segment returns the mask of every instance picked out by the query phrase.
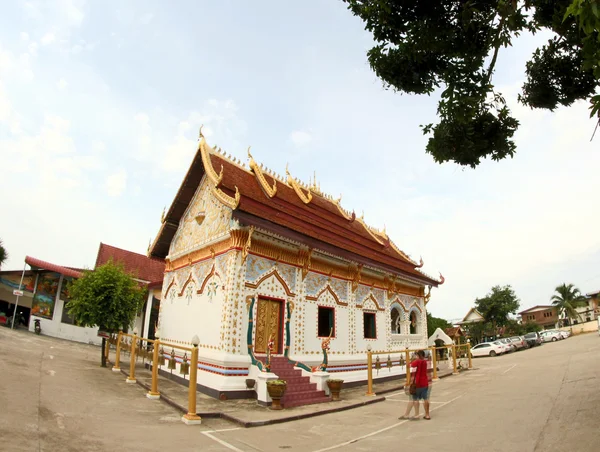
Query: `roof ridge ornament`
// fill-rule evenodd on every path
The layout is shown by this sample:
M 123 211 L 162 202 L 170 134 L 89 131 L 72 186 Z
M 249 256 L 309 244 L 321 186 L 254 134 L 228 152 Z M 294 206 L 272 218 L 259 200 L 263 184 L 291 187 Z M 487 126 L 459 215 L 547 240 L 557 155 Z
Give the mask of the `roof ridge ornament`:
M 264 192 L 271 198 L 273 198 L 277 192 L 276 180 L 277 179 L 273 178 L 273 186 L 271 187 L 265 177 L 261 168 L 254 160 L 250 152 L 251 146 L 249 146 L 247 151 L 249 160 L 249 166 L 251 170 L 254 174 Z
M 235 193 L 234 197 L 229 196 L 216 186 L 212 188 L 213 195 L 222 203 L 233 210 L 235 210 L 239 204 L 240 199 L 241 195 L 237 186 L 235 186 Z
M 293 189 L 304 204 L 309 204 L 312 200 L 312 194 L 309 188 L 307 192 L 309 194 L 306 195 L 303 193 L 301 188 L 298 183 L 291 175 L 289 171 L 288 164 L 286 164 L 286 168 L 287 182 Z
M 223 165 L 221 165 L 221 169 L 219 174 L 217 174 L 212 164 L 210 156 L 211 152 L 207 149 L 208 146 L 204 137 L 200 132 L 199 142 L 199 146 L 198 148 L 200 152 L 204 168 L 207 175 L 215 187 L 219 185 L 223 177 Z

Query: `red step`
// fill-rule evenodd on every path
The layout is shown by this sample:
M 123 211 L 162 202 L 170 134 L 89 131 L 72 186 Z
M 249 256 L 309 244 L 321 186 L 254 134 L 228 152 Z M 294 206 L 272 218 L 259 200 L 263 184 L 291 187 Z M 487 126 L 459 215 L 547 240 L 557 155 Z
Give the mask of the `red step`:
M 286 380 L 287 384 L 287 388 L 282 401 L 282 405 L 287 408 L 330 401 L 330 397 L 326 396 L 324 391 L 317 391 L 315 383 L 310 383 L 310 377 L 302 375 L 302 370 L 294 368 L 293 363 L 289 362 L 286 357 L 271 357 L 271 371 L 277 375 L 281 379 Z

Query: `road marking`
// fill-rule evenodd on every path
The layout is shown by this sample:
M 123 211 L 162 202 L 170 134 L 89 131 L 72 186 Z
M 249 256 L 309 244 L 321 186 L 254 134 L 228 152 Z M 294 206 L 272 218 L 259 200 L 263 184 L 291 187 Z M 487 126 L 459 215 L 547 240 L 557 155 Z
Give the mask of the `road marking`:
M 406 423 L 410 420 L 403 420 L 403 421 L 396 423 L 392 425 L 376 431 L 342 443 L 315 451 L 316 452 L 325 452 L 355 443 L 359 441 L 389 430 Z M 453 402 L 463 396 L 461 395 L 451 400 L 431 409 L 430 411 L 434 411 L 448 404 Z
M 206 431 L 205 431 L 201 433 L 208 437 L 226 447 L 231 450 L 238 452 L 245 452 L 240 449 L 227 442 L 220 439 L 212 435 L 215 431 L 210 432 Z M 229 430 L 238 430 L 236 429 L 226 429 Z
M 505 374 L 511 370 L 515 367 L 516 367 L 517 364 L 514 364 L 514 365 L 507 369 L 503 372 L 501 373 Z

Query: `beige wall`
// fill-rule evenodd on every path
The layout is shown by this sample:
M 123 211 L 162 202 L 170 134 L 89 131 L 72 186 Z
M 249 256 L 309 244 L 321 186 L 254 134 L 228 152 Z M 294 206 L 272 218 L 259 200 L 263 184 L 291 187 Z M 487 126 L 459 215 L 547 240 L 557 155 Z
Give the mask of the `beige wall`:
M 598 324 L 597 319 L 593 321 L 576 324 L 572 326 L 572 333 L 574 334 L 578 334 L 596 331 L 598 331 Z M 568 326 L 560 328 L 560 330 L 567 331 L 571 331 L 571 327 Z

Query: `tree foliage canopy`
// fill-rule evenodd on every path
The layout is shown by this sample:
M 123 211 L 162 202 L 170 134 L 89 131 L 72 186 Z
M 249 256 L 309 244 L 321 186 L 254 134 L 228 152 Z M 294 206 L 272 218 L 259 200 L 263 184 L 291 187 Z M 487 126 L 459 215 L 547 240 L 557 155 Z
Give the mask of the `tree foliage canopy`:
M 516 147 L 512 137 L 520 124 L 512 116 L 501 93 L 497 92 L 492 80 L 499 52 L 523 32 L 551 31 L 553 35 L 545 45 L 536 50 L 526 65 L 526 79 L 518 101 L 533 108 L 555 109 L 560 105 L 568 106 L 577 100 L 592 98 L 592 115 L 599 115 L 600 96 L 591 97 L 600 83 L 600 6 L 598 0 L 456 0 L 434 1 L 396 0 L 344 0 L 353 14 L 365 21 L 365 28 L 372 33 L 376 44 L 368 53 L 369 64 L 386 87 L 405 93 L 431 94 L 438 88 L 442 90 L 438 109 L 439 123 L 422 126 L 424 133 L 430 135 L 426 150 L 439 163 L 450 161 L 475 168 L 486 157 L 496 160 L 514 156 Z
M 122 265 L 109 262 L 93 271 L 86 271 L 82 277 L 72 282 L 69 287 L 69 293 L 71 300 L 67 306 L 70 315 L 82 326 L 98 326 L 102 329 L 109 332 L 115 332 L 132 323 L 143 304 L 145 292 L 132 277 L 127 274 Z
M 0 238 L 0 267 L 2 266 L 4 262 L 8 259 L 8 254 L 5 248 L 4 247 L 2 240 Z
M 572 284 L 563 284 L 555 288 L 555 293 L 551 298 L 552 304 L 557 308 L 559 316 L 562 315 L 571 321 L 574 319 L 580 319 L 580 315 L 575 308 L 581 307 L 585 305 L 585 297 L 581 295 L 580 291 Z
M 439 327 L 443 331 L 448 328 L 452 327 L 452 324 L 446 320 L 442 318 L 438 318 L 431 315 L 431 313 L 427 312 L 427 325 L 428 335 L 432 335 L 435 330 Z
M 475 304 L 476 308 L 484 318 L 485 322 L 489 322 L 496 327 L 509 324 L 509 314 L 515 314 L 519 307 L 520 301 L 510 285 L 504 286 L 494 286 L 491 290 L 485 297 L 476 299 Z

